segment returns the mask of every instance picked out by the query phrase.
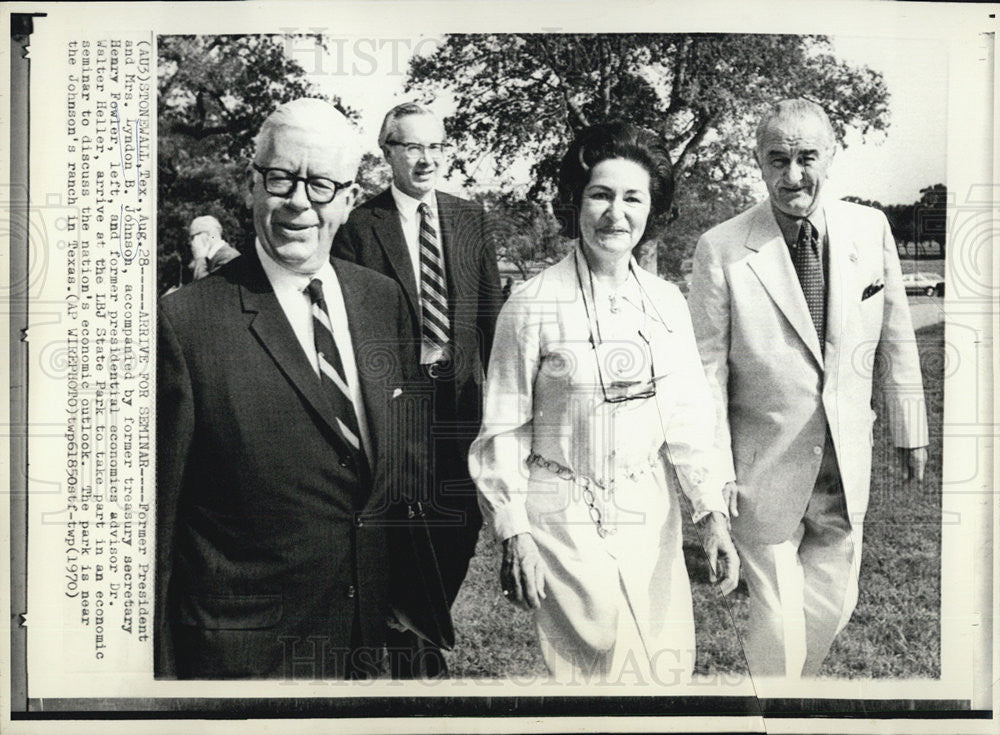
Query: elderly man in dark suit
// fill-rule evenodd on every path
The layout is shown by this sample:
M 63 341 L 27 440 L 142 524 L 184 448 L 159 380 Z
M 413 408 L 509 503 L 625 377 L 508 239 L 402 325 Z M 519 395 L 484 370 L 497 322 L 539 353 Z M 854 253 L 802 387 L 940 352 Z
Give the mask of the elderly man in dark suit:
M 385 117 L 379 136 L 380 146 L 392 170 L 392 186 L 356 209 L 336 237 L 334 254 L 392 277 L 402 286 L 412 319 L 413 337 L 420 342 L 420 367 L 433 391 L 433 426 L 429 441 L 433 466 L 433 485 L 426 494 L 428 518 L 449 601 L 453 601 L 463 581 L 475 549 L 482 520 L 467 464 L 468 448 L 477 434 L 481 417 L 482 385 L 502 298 L 495 252 L 487 238 L 485 214 L 479 205 L 435 190 L 445 166 L 446 145 L 442 122 L 426 108 L 411 102 L 394 107 Z M 411 636 L 397 644 L 398 648 L 414 647 L 413 666 L 402 655 L 394 666 L 396 676 L 444 674 L 445 663 L 437 652 Z
M 159 309 L 156 676 L 184 678 L 353 678 L 377 675 L 394 605 L 390 573 L 396 569 L 388 510 L 409 482 L 400 472 L 419 460 L 405 431 L 414 421 L 396 421 L 396 409 L 420 380 L 409 351 L 416 349 L 402 290 L 388 278 L 329 256 L 334 233 L 347 217 L 359 189 L 354 182 L 359 156 L 348 121 L 327 102 L 302 98 L 279 107 L 262 125 L 249 175 L 247 201 L 252 208 L 256 242 L 216 273 L 162 299 Z M 420 610 L 397 610 L 402 620 L 419 617 Z

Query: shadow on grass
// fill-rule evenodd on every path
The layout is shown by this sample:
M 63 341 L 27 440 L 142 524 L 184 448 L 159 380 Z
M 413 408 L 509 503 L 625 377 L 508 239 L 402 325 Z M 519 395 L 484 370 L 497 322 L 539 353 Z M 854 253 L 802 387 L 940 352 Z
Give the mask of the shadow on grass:
M 875 423 L 871 497 L 865 523 L 858 606 L 851 620 L 835 642 L 822 668 L 821 675 L 856 678 L 938 678 L 940 674 L 941 444 L 943 405 L 943 324 L 933 324 L 917 331 L 930 434 L 929 461 L 923 483 L 905 481 L 893 445 L 881 419 Z M 708 583 L 707 563 L 697 541 L 693 525 L 685 523 L 685 555 L 692 583 L 698 652 L 695 673 L 704 674 L 744 670 L 736 630 L 745 631 L 749 611 L 744 584 L 721 605 L 721 596 Z M 885 414 L 880 385 L 876 383 L 873 404 L 881 417 Z

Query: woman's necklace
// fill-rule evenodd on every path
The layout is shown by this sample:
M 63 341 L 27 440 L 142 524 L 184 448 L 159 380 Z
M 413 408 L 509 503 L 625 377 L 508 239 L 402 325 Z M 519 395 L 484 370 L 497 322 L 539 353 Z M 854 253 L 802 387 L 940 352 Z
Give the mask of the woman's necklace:
M 632 278 L 631 265 L 626 274 L 625 280 L 621 284 L 617 286 L 606 285 L 610 313 L 617 314 L 621 311 L 621 306 L 620 299 L 623 299 L 622 292 L 627 288 L 630 278 Z M 593 275 L 591 270 L 591 282 L 593 285 Z
M 609 309 L 612 314 L 618 314 L 621 310 L 622 306 L 620 300 L 627 298 L 622 295 L 629 286 L 629 283 L 633 276 L 630 266 L 624 282 L 617 286 L 609 286 L 607 295 L 609 302 Z
M 617 292 L 610 292 L 608 295 L 610 306 L 610 312 L 614 314 L 619 313 L 620 309 L 618 301 L 619 296 Z

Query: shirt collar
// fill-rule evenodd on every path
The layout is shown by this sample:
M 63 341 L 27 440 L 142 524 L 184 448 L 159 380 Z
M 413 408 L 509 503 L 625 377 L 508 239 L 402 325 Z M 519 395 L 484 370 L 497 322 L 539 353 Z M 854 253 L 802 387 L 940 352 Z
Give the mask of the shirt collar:
M 772 200 L 771 210 L 787 245 L 791 248 L 795 246 L 803 219 L 807 219 L 811 222 L 817 233 L 821 242 L 826 238 L 826 222 L 823 202 L 819 202 L 815 210 L 805 218 L 799 218 L 788 215 L 775 207 Z
M 621 286 L 616 289 L 604 283 L 597 279 L 593 280 L 594 291 L 597 298 L 602 298 L 613 295 L 627 301 L 637 308 L 641 310 L 643 305 L 640 288 L 635 270 L 630 268 L 627 278 Z
M 262 266 L 271 285 L 274 290 L 294 291 L 303 292 L 313 278 L 319 278 L 325 286 L 335 281 L 335 276 L 332 266 L 329 262 L 325 262 L 316 273 L 310 274 L 297 273 L 286 268 L 273 259 L 263 248 L 259 238 L 255 240 L 255 247 Z
M 644 311 L 647 317 L 662 323 L 667 327 L 668 331 L 672 331 L 656 309 L 654 304 L 650 303 L 651 308 L 645 308 L 648 300 L 644 301 L 645 287 L 641 281 L 648 275 L 638 264 L 633 254 L 630 258 L 629 267 L 629 277 L 623 285 L 615 293 L 640 311 Z M 589 301 L 591 295 L 590 291 L 591 275 L 583 250 L 582 244 L 578 239 L 573 256 L 577 273 L 578 282 L 584 291 L 583 298 Z M 593 279 L 594 290 L 592 295 L 601 299 L 612 293 L 612 289 L 603 285 L 598 280 Z
M 397 209 L 402 215 L 408 219 L 415 217 L 418 208 L 421 203 L 426 203 L 430 208 L 433 215 L 437 216 L 437 202 L 436 193 L 433 189 L 427 193 L 423 199 L 416 199 L 403 192 L 393 183 L 391 186 L 391 193 L 395 202 Z

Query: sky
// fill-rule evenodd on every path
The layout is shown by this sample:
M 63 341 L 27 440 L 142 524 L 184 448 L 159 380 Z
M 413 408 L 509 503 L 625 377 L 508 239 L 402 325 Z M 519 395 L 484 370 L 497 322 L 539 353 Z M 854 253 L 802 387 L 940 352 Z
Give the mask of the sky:
M 827 191 L 838 197 L 852 195 L 886 204 L 910 203 L 919 199 L 920 189 L 946 180 L 947 44 L 933 40 L 848 36 L 832 36 L 835 53 L 841 59 L 882 72 L 890 94 L 890 126 L 886 134 L 874 134 L 864 141 L 849 136 L 846 148 L 837 153 Z M 438 40 L 433 36 L 408 39 L 341 38 L 320 56 L 306 41 L 300 41 L 292 53 L 322 91 L 339 96 L 346 104 L 360 112 L 364 137 L 370 151 L 377 153 L 376 136 L 385 110 L 411 97 L 402 90 L 411 55 L 431 53 Z M 447 98 L 435 102 L 435 111 L 445 116 L 453 110 Z M 767 194 L 761 183 L 758 193 L 762 199 Z
M 887 204 L 908 203 L 919 199 L 919 189 L 938 183 L 946 183 L 947 120 L 947 48 L 945 42 L 899 39 L 892 40 L 855 37 L 834 37 L 836 54 L 843 60 L 867 66 L 883 74 L 890 96 L 890 126 L 884 141 L 850 145 L 840 153 L 831 175 L 831 188 L 840 189 L 840 195 L 852 194 Z

